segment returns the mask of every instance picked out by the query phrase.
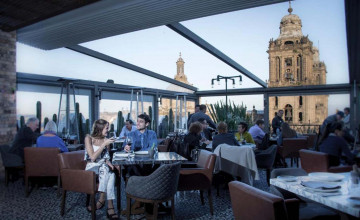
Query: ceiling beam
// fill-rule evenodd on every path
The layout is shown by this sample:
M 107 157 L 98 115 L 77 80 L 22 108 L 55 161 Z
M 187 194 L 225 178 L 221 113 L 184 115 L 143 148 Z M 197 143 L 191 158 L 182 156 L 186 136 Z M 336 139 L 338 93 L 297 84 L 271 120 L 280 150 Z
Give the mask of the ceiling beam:
M 219 59 L 236 70 L 248 77 L 252 80 L 260 85 L 265 88 L 267 87 L 267 84 L 255 75 L 239 64 L 213 46 L 184 26 L 179 23 L 171 23 L 173 24 L 168 24 L 167 27 L 168 27 L 184 37 L 200 47 Z
M 316 85 L 285 87 L 256 88 L 236 89 L 231 89 L 227 91 L 228 96 L 235 95 L 259 95 L 267 93 L 270 96 L 288 96 L 311 95 L 317 95 L 324 94 L 322 95 L 335 94 L 342 94 L 349 93 L 351 86 L 348 84 L 330 84 L 326 85 Z M 226 93 L 225 90 L 205 90 L 201 91 L 198 91 L 194 93 L 200 97 L 221 96 L 225 96 Z
M 92 57 L 115 65 L 120 66 L 125 68 L 157 79 L 176 85 L 193 91 L 197 91 L 197 88 L 195 87 L 181 82 L 162 75 L 148 70 L 132 64 L 126 62 L 107 55 L 90 49 L 79 45 L 65 47 L 69 49 Z

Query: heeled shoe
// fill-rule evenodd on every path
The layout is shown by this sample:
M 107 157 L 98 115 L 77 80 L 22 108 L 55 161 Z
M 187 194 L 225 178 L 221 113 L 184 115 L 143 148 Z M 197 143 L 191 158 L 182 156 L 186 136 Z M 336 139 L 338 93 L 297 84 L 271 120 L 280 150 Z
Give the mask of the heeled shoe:
M 109 208 L 108 207 L 107 212 L 106 214 L 108 219 L 119 219 L 119 218 L 114 209 L 115 208 Z M 109 214 L 108 210 L 109 211 L 110 210 L 114 210 L 114 213 L 113 214 Z
M 105 202 L 103 201 L 102 203 L 99 199 L 99 201 L 97 201 L 96 206 L 96 210 L 102 209 L 104 206 Z M 89 205 L 87 208 L 88 213 L 89 212 L 91 212 L 91 205 L 89 209 Z M 97 206 L 98 203 L 100 203 L 100 206 Z

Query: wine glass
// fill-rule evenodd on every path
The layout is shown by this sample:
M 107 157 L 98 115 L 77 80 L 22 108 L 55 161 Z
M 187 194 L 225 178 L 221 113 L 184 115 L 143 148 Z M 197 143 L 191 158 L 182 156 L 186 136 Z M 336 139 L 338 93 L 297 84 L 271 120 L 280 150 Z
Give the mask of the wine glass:
M 109 138 L 112 138 L 116 139 L 117 137 L 116 136 L 116 132 L 109 132 Z M 115 145 L 115 143 L 113 143 L 112 146 L 113 146 L 111 150 L 116 150 Z
M 126 145 L 129 145 L 131 148 L 132 142 L 132 138 L 130 136 L 126 136 L 125 142 L 126 140 Z M 130 151 L 131 153 L 131 150 Z

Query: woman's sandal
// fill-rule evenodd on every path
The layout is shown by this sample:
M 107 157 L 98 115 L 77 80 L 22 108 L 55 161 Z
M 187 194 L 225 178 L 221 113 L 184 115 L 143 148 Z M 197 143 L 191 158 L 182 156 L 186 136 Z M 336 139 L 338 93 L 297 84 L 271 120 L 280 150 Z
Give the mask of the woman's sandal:
M 97 210 L 98 210 L 104 207 L 105 201 L 101 202 L 99 199 L 96 204 L 96 209 Z M 87 209 L 88 212 L 91 212 L 91 206 L 88 206 Z M 100 206 L 97 205 L 99 202 L 100 204 Z
M 107 211 L 106 215 L 107 213 L 107 218 L 110 219 L 118 219 L 119 218 L 117 214 L 114 209 L 115 208 L 109 208 L 108 207 Z M 114 210 L 114 213 L 113 214 L 109 214 L 108 211 L 110 210 Z

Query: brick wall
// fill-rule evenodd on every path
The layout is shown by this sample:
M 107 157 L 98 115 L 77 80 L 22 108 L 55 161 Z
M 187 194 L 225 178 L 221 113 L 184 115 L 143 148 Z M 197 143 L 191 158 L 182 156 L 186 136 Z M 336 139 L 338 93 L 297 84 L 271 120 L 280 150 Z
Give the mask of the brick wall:
M 16 94 L 15 96 L 16 88 L 16 36 L 15 32 L 2 32 L 0 29 L 0 91 L 1 89 L 0 98 L 0 144 L 9 144 L 13 139 L 16 133 Z

